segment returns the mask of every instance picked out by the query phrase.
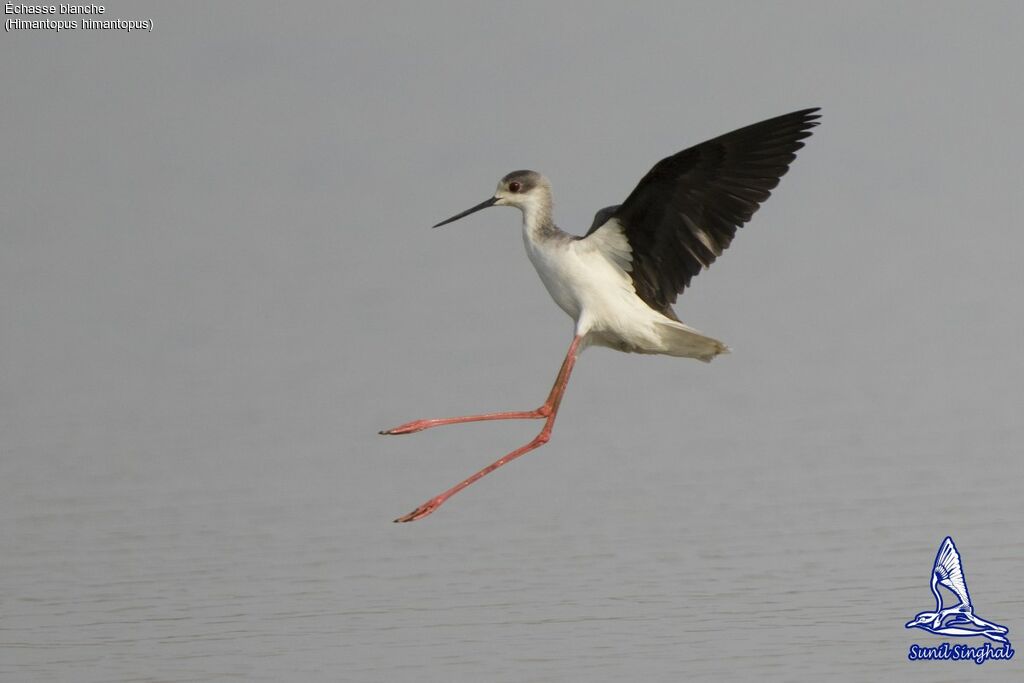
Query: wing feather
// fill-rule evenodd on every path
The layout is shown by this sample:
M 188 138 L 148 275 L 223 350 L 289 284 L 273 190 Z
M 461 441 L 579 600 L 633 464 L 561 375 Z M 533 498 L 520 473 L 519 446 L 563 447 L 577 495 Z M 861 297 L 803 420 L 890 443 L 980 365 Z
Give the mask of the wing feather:
M 682 151 L 659 162 L 644 177 L 622 205 L 605 209 L 598 213 L 588 236 L 612 217 L 621 224 L 632 249 L 633 266 L 631 274 L 637 294 L 651 307 L 671 316 L 671 304 L 701 270 L 710 266 L 732 242 L 737 230 L 747 222 L 776 187 L 819 118 L 817 107 L 791 113 L 742 128 Z
M 934 571 L 939 583 L 954 592 L 964 605 L 971 604 L 963 572 L 961 559 L 958 550 L 950 537 L 946 537 L 941 545 L 936 557 Z

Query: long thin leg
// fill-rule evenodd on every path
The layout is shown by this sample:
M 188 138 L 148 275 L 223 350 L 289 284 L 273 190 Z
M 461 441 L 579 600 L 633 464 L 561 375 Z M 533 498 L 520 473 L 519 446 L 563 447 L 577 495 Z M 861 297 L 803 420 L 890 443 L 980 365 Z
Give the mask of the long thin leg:
M 381 430 L 378 434 L 387 435 L 398 435 L 409 434 L 440 426 L 469 422 L 480 421 L 518 419 L 538 419 L 548 416 L 544 409 L 548 407 L 546 402 L 542 407 L 532 411 L 517 411 L 499 412 L 475 415 L 444 418 L 415 420 L 387 430 Z
M 554 397 L 565 369 L 565 361 L 550 393 L 542 406 L 534 410 L 528 411 L 515 411 L 497 412 L 457 417 L 415 420 L 390 429 L 379 431 L 380 435 L 401 435 L 414 433 L 435 427 L 469 422 L 499 420 L 522 419 L 540 419 L 549 417 L 552 411 Z
M 544 405 L 537 412 L 548 409 L 542 414 L 536 417 L 547 417 L 543 427 L 537 436 L 526 444 L 516 449 L 444 492 L 426 502 L 407 515 L 393 521 L 398 522 L 408 522 L 420 519 L 432 513 L 449 498 L 488 474 L 526 453 L 539 447 L 548 442 L 560 404 L 574 366 L 581 337 L 577 336 L 573 339 L 548 398 Z

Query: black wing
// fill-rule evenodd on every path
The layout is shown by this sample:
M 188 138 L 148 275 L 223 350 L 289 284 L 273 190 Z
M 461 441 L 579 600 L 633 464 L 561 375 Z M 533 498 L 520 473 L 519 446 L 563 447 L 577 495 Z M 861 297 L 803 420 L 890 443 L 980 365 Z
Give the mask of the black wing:
M 651 169 L 625 201 L 611 216 L 620 223 L 631 246 L 633 259 L 631 275 L 637 294 L 652 308 L 674 318 L 671 305 L 697 274 L 712 263 L 730 244 L 738 228 L 745 224 L 778 184 L 813 127 L 817 125 L 818 108 L 810 108 L 767 120 L 736 130 L 663 159 Z M 588 235 L 599 227 L 596 220 Z

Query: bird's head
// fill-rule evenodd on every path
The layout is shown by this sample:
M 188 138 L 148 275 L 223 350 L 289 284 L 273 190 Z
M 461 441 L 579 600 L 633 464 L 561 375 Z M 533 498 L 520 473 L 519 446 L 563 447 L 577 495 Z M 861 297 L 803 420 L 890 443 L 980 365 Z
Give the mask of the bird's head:
M 526 212 L 535 205 L 544 205 L 550 202 L 550 184 L 544 176 L 534 171 L 526 170 L 520 170 L 508 174 L 499 181 L 494 195 L 496 205 L 517 207 Z
M 931 625 L 935 622 L 936 612 L 923 612 L 917 615 L 915 619 L 905 624 L 905 628 L 910 628 L 922 626 L 927 624 Z
M 481 203 L 433 226 L 438 227 L 453 222 L 478 211 L 493 206 L 512 206 L 520 209 L 526 217 L 534 216 L 550 215 L 551 201 L 550 184 L 544 176 L 534 171 L 520 170 L 509 173 L 500 180 L 493 196 Z

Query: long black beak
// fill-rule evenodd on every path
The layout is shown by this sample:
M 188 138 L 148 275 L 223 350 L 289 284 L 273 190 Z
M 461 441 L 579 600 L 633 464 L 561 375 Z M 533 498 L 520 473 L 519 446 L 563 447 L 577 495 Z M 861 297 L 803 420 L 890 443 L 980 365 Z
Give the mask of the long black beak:
M 491 197 L 485 201 L 471 208 L 456 215 L 433 226 L 435 228 L 448 224 L 480 210 L 487 208 L 494 205 L 498 199 L 497 197 Z

